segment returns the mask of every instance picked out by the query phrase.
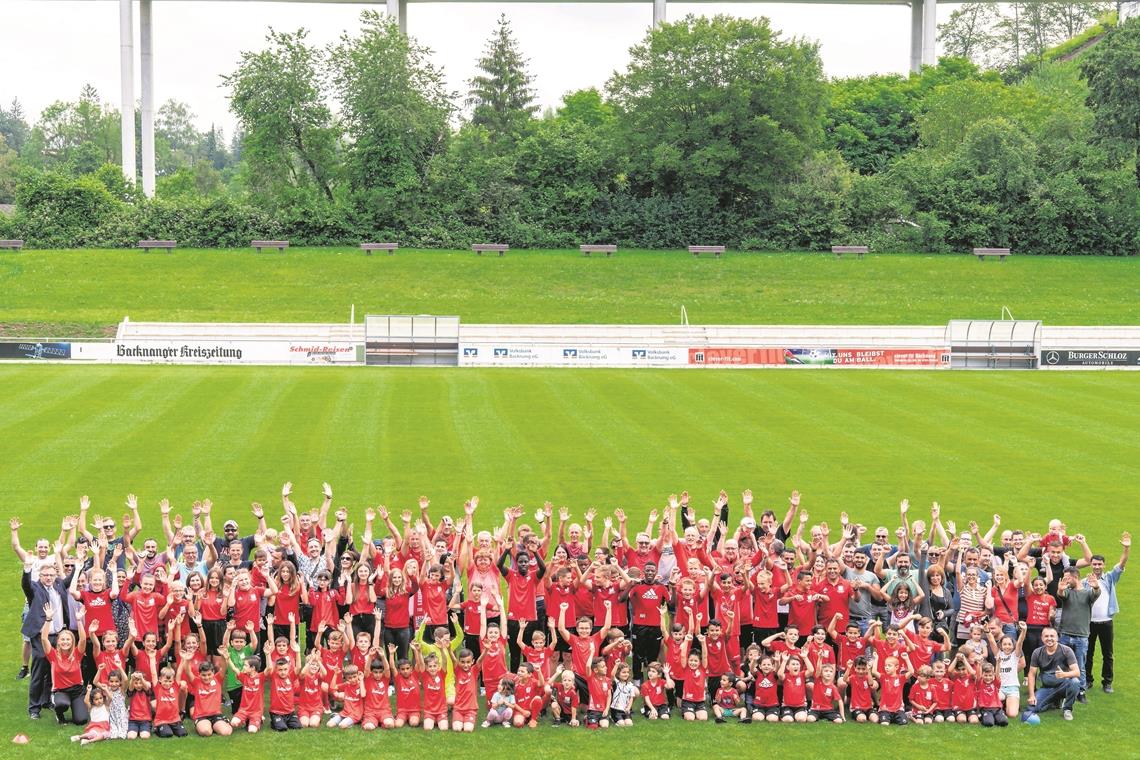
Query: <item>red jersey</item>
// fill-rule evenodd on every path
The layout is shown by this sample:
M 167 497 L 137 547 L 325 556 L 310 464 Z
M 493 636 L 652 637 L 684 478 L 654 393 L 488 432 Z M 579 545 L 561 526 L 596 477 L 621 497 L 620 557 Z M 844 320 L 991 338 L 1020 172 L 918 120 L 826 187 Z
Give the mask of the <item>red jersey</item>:
M 784 707 L 802 708 L 806 706 L 806 680 L 802 670 L 799 674 L 793 675 L 789 673 L 785 674 L 783 681 L 782 703 Z
M 564 687 L 560 681 L 552 686 L 552 697 L 558 703 L 564 715 L 569 715 L 572 709 L 579 707 L 580 703 L 580 698 L 576 687 L 573 683 L 568 687 Z
M 834 683 L 830 684 L 826 684 L 821 680 L 816 680 L 813 685 L 812 690 L 812 700 L 811 709 L 816 710 L 824 711 L 833 709 L 835 701 L 839 699 L 840 693 L 838 687 Z
M 616 645 L 605 654 L 606 666 L 607 673 L 614 673 L 614 669 L 617 664 L 625 660 L 632 650 L 632 643 L 628 640 L 623 640 L 620 644 Z
M 768 708 L 778 706 L 778 687 L 779 683 L 774 672 L 768 676 L 759 671 L 756 676 L 754 687 L 754 704 L 760 707 Z
M 724 638 L 713 639 L 712 637 L 706 637 L 704 644 L 707 650 L 707 669 L 709 677 L 717 677 L 732 672 L 732 668 L 727 653 Z
M 336 682 L 340 680 L 344 664 L 344 651 L 340 649 L 335 650 L 328 648 L 317 646 L 319 651 L 322 663 L 328 672 L 328 680 L 331 682 Z
M 375 678 L 369 674 L 364 680 L 365 686 L 364 709 L 367 714 L 378 717 L 386 717 L 391 715 L 391 707 L 389 699 L 389 690 L 390 680 L 385 671 L 385 675 Z
M 808 635 L 812 627 L 816 624 L 817 616 L 817 603 L 811 599 L 812 592 L 810 590 L 805 592 L 789 593 L 787 597 L 789 606 L 788 625 L 795 625 L 802 635 Z
M 446 625 L 448 621 L 448 611 L 447 592 L 449 585 L 441 581 L 428 581 L 423 582 L 420 587 L 423 598 L 423 604 L 425 616 L 429 625 Z
M 913 684 L 909 696 L 912 709 L 919 712 L 925 712 L 935 704 L 935 689 L 929 681 L 925 687 L 921 686 L 917 683 Z
M 740 595 L 735 588 L 730 592 L 724 592 L 719 587 L 712 590 L 715 609 L 715 618 L 721 622 L 725 637 L 730 638 L 739 637 L 739 617 L 738 612 L 739 606 L 738 599 Z M 731 618 L 727 613 L 732 612 Z
M 611 626 L 616 627 L 625 627 L 628 623 L 628 612 L 625 604 L 618 601 L 619 589 L 617 585 L 612 584 L 606 587 L 595 586 L 593 594 L 593 617 L 595 626 L 600 627 L 605 624 L 606 614 L 605 602 L 610 601 L 611 619 Z
M 259 722 L 264 713 L 264 690 L 265 674 L 261 672 L 248 673 L 244 671 L 237 674 L 236 678 L 242 687 L 242 695 L 239 707 L 239 712 L 244 719 Z
M 573 585 L 563 587 L 553 583 L 546 591 L 546 608 L 548 616 L 554 618 L 556 628 L 560 622 L 562 626 L 572 630 L 574 626 L 576 609 L 575 596 L 576 591 Z M 564 603 L 568 605 L 567 609 L 563 612 L 560 606 Z
M 590 671 L 590 660 L 600 654 L 602 643 L 602 638 L 599 632 L 588 636 L 583 637 L 575 634 L 570 634 L 569 641 L 572 657 L 572 671 L 580 677 L 585 677 Z
M 826 642 L 821 644 L 810 638 L 803 648 L 804 654 L 811 664 L 815 673 L 819 673 L 821 664 L 835 664 L 835 654 L 833 648 Z
M 271 714 L 282 715 L 288 715 L 294 713 L 296 706 L 295 691 L 296 683 L 292 673 L 282 678 L 277 675 L 276 666 L 270 665 L 273 671 L 268 675 L 270 686 L 270 701 L 269 710 Z
M 703 667 L 699 666 L 694 668 L 686 666 L 682 672 L 684 676 L 684 684 L 682 700 L 695 703 L 704 703 L 706 696 L 706 686 L 707 672 Z
M 1051 595 L 1047 593 L 1040 595 L 1030 593 L 1026 595 L 1027 610 L 1026 625 L 1046 626 L 1051 625 L 1053 614 L 1057 604 L 1056 599 Z
M 676 603 L 676 622 L 688 627 L 690 620 L 690 611 L 697 627 L 702 629 L 708 625 L 708 609 L 707 598 L 696 593 L 694 596 L 687 599 L 679 594 Z
M 122 649 L 102 650 L 99 655 L 95 660 L 96 668 L 101 664 L 105 666 L 101 674 L 96 680 L 98 683 L 107 684 L 109 674 L 114 670 L 118 670 L 125 675 L 127 671 L 125 666 L 126 656 L 126 648 Z
M 931 678 L 929 682 L 934 692 L 934 696 L 937 709 L 942 710 L 948 710 L 952 709 L 953 686 L 951 680 L 946 677 L 941 678 Z
M 867 645 L 866 640 L 861 637 L 852 642 L 846 635 L 841 635 L 836 638 L 839 649 L 839 665 L 843 670 L 857 658 L 862 656 L 866 653 Z
M 972 675 L 950 676 L 953 693 L 953 709 L 963 711 L 975 709 L 976 704 L 977 692 L 975 680 Z
M 537 619 L 536 603 L 537 579 L 537 570 L 529 570 L 525 577 L 521 575 L 511 567 L 506 574 L 506 578 L 508 589 L 508 604 L 507 615 L 509 620 L 524 621 L 532 621 Z
M 154 717 L 154 725 L 166 725 L 182 722 L 178 702 L 179 688 L 173 683 L 168 686 L 159 683 L 154 686 L 154 694 L 156 707 Z
M 455 711 L 477 712 L 478 682 L 478 671 L 473 666 L 469 671 L 456 666 L 453 674 L 455 686 L 454 707 Z
M 861 710 L 866 711 L 873 709 L 873 703 L 871 689 L 871 679 L 867 675 L 861 676 L 853 672 L 847 684 L 849 699 L 849 707 L 853 710 Z
M 689 558 L 694 558 L 698 560 L 703 567 L 712 567 L 712 561 L 707 552 L 704 544 L 698 544 L 696 549 L 691 549 L 684 541 L 672 543 L 677 567 L 682 569 L 683 574 L 687 570 Z
M 222 621 L 226 619 L 225 604 L 225 598 L 220 591 L 208 591 L 203 594 L 199 603 L 199 608 L 203 621 Z
M 1000 682 L 996 678 L 987 683 L 984 679 L 977 681 L 976 688 L 977 707 L 984 709 L 997 709 L 1003 706 L 1000 692 L 1001 688 Z
M 819 603 L 818 622 L 823 625 L 828 625 L 836 614 L 840 614 L 841 618 L 836 624 L 836 630 L 842 630 L 846 625 L 849 618 L 849 601 L 853 594 L 849 581 L 839 576 L 833 585 L 825 578 L 815 584 L 812 589 L 812 593 L 821 594 L 827 596 L 827 601 Z
M 762 629 L 774 629 L 779 627 L 778 608 L 778 594 L 770 589 L 766 591 L 755 590 L 752 594 L 753 600 L 753 626 Z
M 247 590 L 235 589 L 234 594 L 234 621 L 237 628 L 246 629 L 248 623 L 253 623 L 255 632 L 259 632 L 261 628 L 261 615 L 260 604 L 262 597 L 262 591 L 255 586 Z
M 407 677 L 397 672 L 393 679 L 396 693 L 396 712 L 419 712 L 421 708 L 420 680 L 417 673 L 412 671 Z
M 509 672 L 505 659 L 505 646 L 504 641 L 501 637 L 493 643 L 487 637 L 481 640 L 482 657 L 481 666 L 484 686 L 489 695 L 495 691 L 501 678 Z
M 589 698 L 588 710 L 592 711 L 601 712 L 607 710 L 609 706 L 611 687 L 611 683 L 608 676 L 599 677 L 591 673 L 587 679 Z
M 321 676 L 319 672 L 315 673 L 305 668 L 299 677 L 299 693 L 296 704 L 299 714 L 310 715 L 323 712 L 324 704 Z
M 326 590 L 309 590 L 308 597 L 311 608 L 311 624 L 314 630 L 323 622 L 327 628 L 335 629 L 338 621 L 338 606 L 341 596 L 339 592 Z
M 645 565 L 651 562 L 658 566 L 661 555 L 661 550 L 653 546 L 643 553 L 639 550 L 624 546 L 618 550 L 617 555 L 621 563 L 627 568 L 637 568 L 644 571 Z
M 685 665 L 681 660 L 681 644 L 673 639 L 671 635 L 663 640 L 663 644 L 665 651 L 665 664 L 669 669 L 671 673 L 681 673 Z
M 916 668 L 921 666 L 930 664 L 932 660 L 934 651 L 939 648 L 938 644 L 930 638 L 924 637 L 908 629 L 903 634 L 915 645 L 910 655 L 912 662 Z
M 82 657 L 74 649 L 67 655 L 62 655 L 57 648 L 53 648 L 47 655 L 46 659 L 51 665 L 52 690 L 62 690 L 83 684 L 83 678 L 81 672 Z
M 152 693 L 148 691 L 139 689 L 129 693 L 128 721 L 151 721 L 153 717 L 151 706 Z
M 647 679 L 642 683 L 640 691 L 645 703 L 657 708 L 665 704 L 667 700 L 665 689 L 665 680 L 660 678 L 655 682 Z
M 154 591 L 147 593 L 140 589 L 130 593 L 125 586 L 120 591 L 119 600 L 131 605 L 131 614 L 136 626 L 140 639 L 147 633 L 158 633 L 159 627 L 158 612 L 165 603 L 164 595 Z
M 358 723 L 362 722 L 364 713 L 364 707 L 366 690 L 363 694 L 364 684 L 363 680 L 358 680 L 351 683 L 346 683 L 343 687 L 343 706 L 340 714 Z
M 906 662 L 902 659 L 906 653 L 906 646 L 900 641 L 896 640 L 895 644 L 889 644 L 886 639 L 876 638 L 872 640 L 872 644 L 877 654 L 880 663 L 884 663 L 888 657 L 894 657 L 898 659 L 901 665 Z
M 739 706 L 740 702 L 740 696 L 736 689 L 731 687 L 723 688 L 718 688 L 714 698 L 715 703 L 724 709 L 733 709 Z
M 101 636 L 106 632 L 116 630 L 112 614 L 112 594 L 108 588 L 100 592 L 80 591 L 80 600 L 84 607 L 86 616 L 85 622 L 89 632 L 91 623 L 98 623 L 97 635 Z
M 903 692 L 906 679 L 897 673 L 893 675 L 883 674 L 880 683 L 880 709 L 889 712 L 899 712 L 903 710 Z
M 573 615 L 571 619 L 567 620 L 566 625 L 567 629 L 573 629 L 573 623 L 579 618 L 584 616 L 588 617 L 592 617 L 593 613 L 593 592 L 583 584 L 579 584 L 574 591 L 574 604 L 571 609 L 573 610 Z
M 404 591 L 385 595 L 387 599 L 384 615 L 384 627 L 389 628 L 404 628 L 409 627 L 411 619 L 410 608 L 410 600 L 414 592 Z
M 521 648 L 521 652 L 525 661 L 534 665 L 536 669 L 543 674 L 544 678 L 548 678 L 552 675 L 554 667 L 553 656 L 553 649 L 549 647 L 537 648 L 525 645 Z
M 292 613 L 299 626 L 301 622 L 300 611 L 300 585 L 295 589 L 291 589 L 287 586 L 282 585 L 274 598 L 274 614 L 277 624 L 288 624 L 288 615 Z
M 194 697 L 194 701 L 191 715 L 194 720 L 222 715 L 222 684 L 213 674 L 208 682 L 195 673 L 188 683 L 188 693 Z
M 373 614 L 375 610 L 375 604 L 370 597 L 371 584 L 365 583 L 354 582 L 351 588 L 352 596 L 352 601 L 349 605 L 349 613 L 353 615 Z M 345 598 L 347 598 L 347 591 L 350 589 L 345 589 Z
M 515 699 L 516 705 L 521 706 L 529 712 L 534 708 L 534 701 L 536 698 L 541 699 L 543 692 L 543 687 L 537 677 L 529 677 L 526 682 L 516 681 L 515 688 Z M 532 713 L 530 718 L 537 718 L 537 715 Z
M 445 689 L 445 673 L 442 669 L 433 674 L 426 671 L 420 674 L 423 690 L 423 708 L 426 715 L 439 715 L 445 713 L 447 709 L 447 705 Z
M 802 648 L 788 644 L 787 639 L 778 639 L 773 641 L 769 648 L 774 653 L 783 652 L 800 660 L 801 664 L 806 664 L 804 652 Z

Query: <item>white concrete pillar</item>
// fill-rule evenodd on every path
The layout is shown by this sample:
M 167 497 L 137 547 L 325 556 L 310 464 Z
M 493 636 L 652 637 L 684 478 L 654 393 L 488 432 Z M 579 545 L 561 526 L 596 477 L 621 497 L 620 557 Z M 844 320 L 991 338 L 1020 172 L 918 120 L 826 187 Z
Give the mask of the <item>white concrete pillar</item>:
M 121 77 L 121 131 L 122 169 L 125 177 L 129 183 L 134 184 L 136 178 L 134 114 L 135 106 L 134 102 L 133 33 L 133 9 L 132 0 L 119 0 L 120 10 L 120 55 Z
M 937 0 L 924 0 L 922 48 L 922 58 L 921 62 L 923 66 L 932 66 L 937 65 L 936 43 L 937 7 Z
M 656 27 L 666 22 L 666 0 L 653 0 L 653 26 Z
M 920 71 L 922 63 L 922 52 L 924 9 L 925 3 L 921 0 L 911 0 L 911 39 L 910 62 L 910 71 L 916 73 Z
M 141 123 L 142 183 L 144 195 L 153 199 L 155 192 L 154 102 L 153 79 L 153 46 L 151 0 L 140 0 L 140 46 L 141 68 Z
M 386 0 L 386 12 L 388 16 L 395 19 L 401 33 L 407 34 L 407 0 Z

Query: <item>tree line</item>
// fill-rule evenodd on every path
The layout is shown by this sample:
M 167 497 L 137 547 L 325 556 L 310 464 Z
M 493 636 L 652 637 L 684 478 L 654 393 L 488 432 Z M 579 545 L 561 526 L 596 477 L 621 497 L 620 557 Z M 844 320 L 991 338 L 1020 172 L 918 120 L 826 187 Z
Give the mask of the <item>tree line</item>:
M 185 245 L 228 246 L 271 235 L 309 244 L 351 244 L 364 239 L 394 239 L 405 245 L 451 248 L 488 240 L 523 247 L 564 247 L 592 241 L 653 248 L 717 242 L 748 250 L 820 249 L 837 243 L 862 243 L 882 251 L 955 251 L 975 245 L 1010 246 L 1027 253 L 1130 255 L 1140 248 L 1140 20 L 1109 24 L 1077 60 L 1048 59 L 998 66 L 953 46 L 946 37 L 972 10 L 968 3 L 943 26 L 943 46 L 956 53 L 917 74 L 826 79 L 816 44 L 781 34 L 766 19 L 691 16 L 649 31 L 603 88 L 569 92 L 558 107 L 539 114 L 528 66 L 505 16 L 499 19 L 464 95 L 449 91 L 428 50 L 374 10 L 362 12 L 359 28 L 324 47 L 311 43 L 306 32 L 269 32 L 264 50 L 246 52 L 224 81 L 239 128 L 228 142 L 217 128 L 199 134 L 185 104 L 166 103 L 156 122 L 159 178 L 157 199 L 142 200 L 117 172 L 118 115 L 88 88 L 78 102 L 54 104 L 29 129 L 17 104 L 0 114 L 0 203 L 6 192 L 18 205 L 14 218 L 0 217 L 0 237 L 23 237 L 38 246 L 128 245 L 142 237 L 173 237 Z M 1078 33 L 1093 17 L 1091 8 L 1064 16 Z

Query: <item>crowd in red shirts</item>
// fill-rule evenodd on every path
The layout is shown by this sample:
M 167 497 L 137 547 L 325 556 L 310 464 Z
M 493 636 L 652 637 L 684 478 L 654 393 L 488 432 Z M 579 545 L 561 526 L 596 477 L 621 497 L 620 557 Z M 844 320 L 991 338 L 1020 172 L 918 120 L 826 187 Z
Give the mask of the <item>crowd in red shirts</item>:
M 631 538 L 621 508 L 601 520 L 589 509 L 580 523 L 548 503 L 529 517 L 522 507 L 507 508 L 495 529 L 475 531 L 478 498 L 467 501 L 461 516 L 433 520 L 425 497 L 396 524 L 384 506 L 362 511 L 363 529 L 353 526 L 325 483 L 320 508 L 298 511 L 285 484 L 280 528 L 268 526 L 262 506 L 252 505 L 258 529 L 243 538 L 235 520 L 214 533 L 211 502 L 194 502 L 188 523 L 160 502 L 165 549 L 153 538 L 135 546 L 142 527 L 135 497 L 129 496 L 120 536 L 115 519 L 94 516 L 95 533 L 87 531 L 89 501 L 63 520 L 59 540 L 21 548 L 18 519 L 11 522 L 13 548 L 23 561 L 25 658 L 30 718 L 49 707 L 60 721 L 84 726 L 76 741 L 186 736 L 186 719 L 198 735 L 228 735 L 234 730 L 336 728 L 474 731 L 475 727 L 561 725 L 601 728 L 631 725 L 635 718 L 765 722 L 975 723 L 1001 726 L 1057 706 L 1071 719 L 1074 701 L 1085 701 L 1098 624 L 1109 623 L 1101 681 L 1110 693 L 1115 587 L 1129 555 L 1130 535 L 1121 536 L 1122 556 L 1110 572 L 1080 536 L 1054 520 L 1045 535 L 1001 528 L 999 515 L 985 535 L 973 521 L 961 532 L 933 504 L 929 522 L 911 519 L 908 502 L 901 502 L 898 527 L 869 530 L 842 513 L 834 532 L 825 521 L 813 525 L 794 491 L 782 519 L 770 509 L 754 515 L 751 491 L 744 491 L 735 528 L 723 490 L 702 519 L 685 493 L 668 499 Z

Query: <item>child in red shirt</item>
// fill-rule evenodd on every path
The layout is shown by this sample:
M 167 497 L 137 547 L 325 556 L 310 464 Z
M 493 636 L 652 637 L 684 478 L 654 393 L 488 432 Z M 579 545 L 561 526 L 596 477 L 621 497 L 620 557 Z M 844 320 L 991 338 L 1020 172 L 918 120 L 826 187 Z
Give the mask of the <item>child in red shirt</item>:
M 176 684 L 176 674 L 174 669 L 167 667 L 160 671 L 158 682 L 154 689 L 155 701 L 154 732 L 156 736 L 163 738 L 169 738 L 173 736 L 185 737 L 187 733 L 182 721 L 179 703 L 179 688 Z
M 988 727 L 998 726 L 1003 727 L 1008 726 L 1008 719 L 1005 713 L 1000 683 L 996 677 L 996 671 L 992 663 L 980 661 L 977 665 L 977 707 L 981 725 Z
M 228 737 L 232 731 L 231 725 L 223 719 L 221 699 L 223 685 L 217 676 L 214 664 L 208 661 L 201 662 L 196 669 L 189 667 L 190 660 L 184 660 L 181 669 L 184 679 L 180 681 L 180 687 L 194 698 L 191 716 L 195 722 L 195 728 L 200 736 L 209 736 L 215 734 Z M 227 661 L 223 658 L 223 669 Z
M 977 691 L 976 676 L 970 667 L 965 654 L 959 653 L 955 658 L 951 666 L 950 677 L 953 695 L 954 720 L 959 723 L 979 723 L 979 718 L 976 710 L 977 704 Z
M 685 635 L 685 640 L 682 650 L 682 659 L 685 663 L 681 705 L 683 719 L 690 721 L 694 720 L 703 721 L 707 720 L 708 715 L 705 704 L 706 695 L 707 663 L 708 646 L 704 646 L 707 638 L 701 633 L 697 637 L 702 645 L 699 655 L 690 651 L 694 635 L 690 633 Z
M 934 722 L 934 714 L 936 710 L 935 688 L 930 681 L 933 671 L 930 665 L 923 665 L 918 668 L 915 682 L 911 688 L 909 696 L 911 707 L 910 718 L 915 722 L 921 724 L 929 724 Z
M 586 727 L 592 729 L 609 727 L 609 719 L 608 715 L 610 706 L 612 686 L 605 659 L 597 656 L 592 662 L 587 684 L 589 695 L 589 700 L 586 715 Z
M 903 706 L 903 692 L 906 682 L 905 676 L 900 669 L 901 663 L 898 657 L 888 655 L 883 663 L 883 671 L 878 673 L 879 659 L 875 659 L 876 673 L 880 682 L 879 724 L 886 724 L 907 725 L 909 722 Z
M 128 708 L 128 722 L 127 739 L 133 739 L 137 738 L 146 739 L 150 737 L 153 718 L 151 703 L 153 697 L 150 684 L 141 673 L 137 671 L 131 674 L 127 690 Z
M 580 699 L 574 673 L 568 670 L 562 670 L 552 689 L 552 698 L 551 707 L 554 725 L 569 725 L 576 728 L 579 724 L 578 713 L 580 705 Z
M 392 668 L 383 651 L 373 647 L 368 657 L 369 675 L 364 678 L 365 694 L 361 725 L 365 731 L 371 731 L 379 727 L 390 729 L 394 727 L 394 720 L 389 699 L 389 690 Z
M 878 723 L 878 714 L 874 709 L 872 693 L 879 685 L 871 673 L 868 660 L 861 655 L 848 664 L 843 678 L 840 682 L 840 687 L 848 692 L 848 704 L 852 717 L 859 723 L 869 722 Z
M 437 727 L 444 731 L 448 731 L 448 711 L 445 676 L 438 654 L 430 653 L 427 658 L 423 658 L 420 641 L 413 641 L 412 645 L 415 655 L 417 673 L 423 689 L 423 726 L 426 731 L 430 731 Z
M 364 714 L 364 705 L 367 694 L 367 689 L 363 673 L 354 665 L 349 665 L 344 668 L 342 689 L 339 695 L 343 705 L 341 711 L 330 718 L 326 725 L 331 728 L 348 729 L 355 725 L 362 725 Z
M 782 654 L 776 676 L 782 681 L 782 702 L 780 718 L 784 722 L 806 722 L 808 717 L 806 701 L 807 679 L 811 674 L 811 664 L 804 665 L 802 660 L 798 657 Z
M 243 670 L 236 676 L 242 687 L 240 704 L 231 721 L 231 725 L 236 729 L 246 724 L 248 733 L 258 733 L 262 722 L 264 711 L 264 687 L 265 677 L 261 670 L 261 660 L 256 654 L 245 659 Z
M 670 709 L 667 697 L 667 692 L 674 688 L 674 684 L 661 664 L 657 662 L 652 662 L 647 666 L 646 671 L 647 678 L 642 684 L 640 690 L 643 701 L 642 713 L 651 720 L 659 719 L 666 720 L 670 719 Z
M 935 724 L 954 720 L 953 699 L 953 685 L 947 674 L 947 661 L 940 659 L 935 661 L 932 667 L 933 676 L 929 682 L 934 692 L 935 706 L 935 711 L 933 715 Z
M 835 681 L 835 665 L 831 663 L 821 665 L 819 672 L 819 676 L 813 684 L 812 691 L 811 710 L 807 718 L 808 722 L 828 722 L 839 724 L 844 723 L 844 708 L 840 690 Z
M 446 651 L 453 663 L 454 697 L 451 728 L 455 732 L 473 732 L 477 717 L 478 705 L 477 701 L 479 673 L 475 665 L 475 655 L 469 648 L 462 648 L 456 654 L 448 647 Z
M 319 727 L 327 698 L 324 668 L 319 652 L 310 652 L 299 675 L 299 691 L 297 701 L 297 712 L 302 728 L 315 728 Z
M 747 715 L 747 709 L 743 704 L 743 700 L 730 675 L 725 674 L 720 677 L 717 690 L 714 695 L 713 704 L 713 711 L 716 723 L 721 724 L 726 722 L 725 715 L 730 715 L 743 722 L 749 722 Z
M 422 708 L 420 690 L 420 680 L 411 662 L 406 659 L 396 659 L 397 649 L 396 644 L 388 644 L 389 662 L 395 661 L 395 674 L 393 681 L 396 693 L 396 710 L 394 726 L 399 729 L 405 725 L 417 727 L 420 722 Z
M 778 722 L 780 710 L 778 695 L 779 679 L 777 673 L 776 659 L 768 654 L 761 657 L 753 685 L 753 707 L 752 720 L 757 721 Z

